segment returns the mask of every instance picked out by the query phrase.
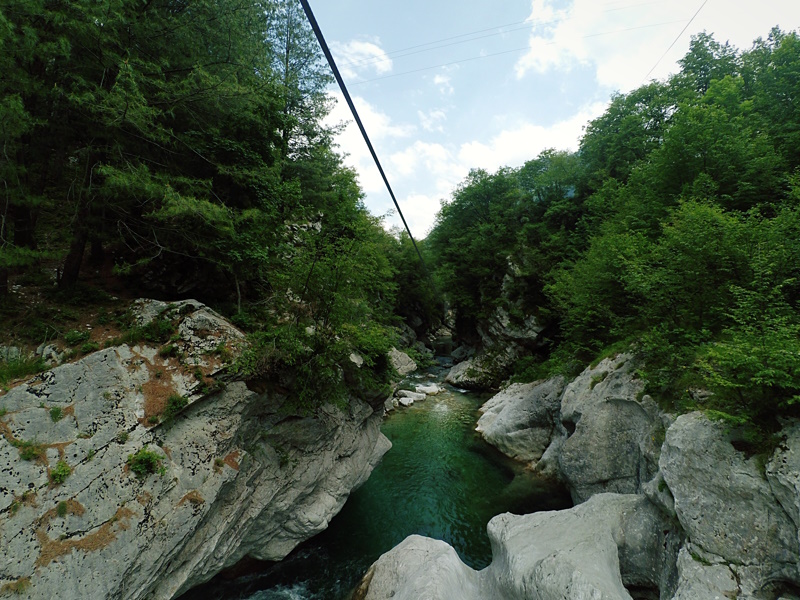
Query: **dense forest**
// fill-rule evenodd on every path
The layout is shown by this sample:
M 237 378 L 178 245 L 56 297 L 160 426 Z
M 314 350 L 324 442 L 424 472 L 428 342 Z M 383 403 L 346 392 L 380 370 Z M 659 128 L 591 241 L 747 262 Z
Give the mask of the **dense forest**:
M 291 0 L 144 0 L 10 0 L 0 10 L 0 298 L 6 343 L 37 344 L 64 336 L 75 326 L 54 305 L 86 302 L 86 271 L 109 273 L 130 293 L 207 300 L 250 333 L 252 345 L 236 366 L 243 376 L 273 378 L 305 409 L 355 393 L 378 398 L 392 373 L 385 356 L 405 318 L 423 333 L 442 321 L 441 288 L 455 316 L 457 338 L 474 342 L 479 324 L 501 307 L 516 320 L 534 313 L 544 328 L 540 347 L 515 365 L 512 376 L 525 381 L 557 372 L 572 372 L 602 355 L 630 349 L 641 358 L 649 393 L 680 410 L 697 407 L 764 433 L 776 416 L 792 411 L 800 392 L 800 35 L 775 30 L 743 52 L 704 34 L 695 37 L 675 76 L 613 97 L 605 113 L 587 125 L 577 153 L 549 149 L 519 168 L 472 172 L 442 206 L 434 229 L 422 244 L 437 283 L 429 281 L 407 236 L 387 233 L 380 220 L 366 212 L 355 173 L 344 166 L 334 143 L 335 130 L 323 124 L 332 102 L 326 92 L 332 80 L 299 5 Z M 38 289 L 37 303 L 13 293 L 28 286 Z M 363 368 L 348 359 L 353 352 L 365 359 Z
M 386 353 L 395 341 L 399 316 L 413 309 L 413 299 L 403 297 L 398 284 L 416 277 L 417 266 L 408 263 L 410 240 L 385 233 L 380 221 L 365 210 L 355 173 L 344 166 L 333 142 L 335 130 L 323 124 L 332 104 L 325 90 L 333 80 L 299 4 L 289 0 L 192 0 L 69 0 L 10 0 L 0 10 L 0 299 L 8 343 L 37 345 L 70 333 L 77 318 L 52 307 L 86 302 L 85 272 L 104 271 L 125 282 L 122 292 L 175 299 L 190 296 L 212 303 L 252 335 L 253 347 L 237 365 L 246 377 L 276 377 L 302 408 L 344 397 L 349 390 L 376 394 L 389 375 Z M 11 290 L 39 284 L 43 294 L 39 300 L 22 299 Z M 347 359 L 353 351 L 366 361 L 361 369 Z
M 677 74 L 662 82 L 651 82 L 627 94 L 615 94 L 604 114 L 587 125 L 577 153 L 548 150 L 518 169 L 473 170 L 441 210 L 427 244 L 458 317 L 458 333 L 464 340 L 474 336 L 476 327 L 500 306 L 517 318 L 534 313 L 545 326 L 543 347 L 516 365 L 516 379 L 529 380 L 556 372 L 573 372 L 598 357 L 631 348 L 641 359 L 649 392 L 674 409 L 700 408 L 734 423 L 750 425 L 758 437 L 773 426 L 775 416 L 789 412 L 800 398 L 800 63 L 800 35 L 775 30 L 743 52 L 704 33 L 694 37 Z

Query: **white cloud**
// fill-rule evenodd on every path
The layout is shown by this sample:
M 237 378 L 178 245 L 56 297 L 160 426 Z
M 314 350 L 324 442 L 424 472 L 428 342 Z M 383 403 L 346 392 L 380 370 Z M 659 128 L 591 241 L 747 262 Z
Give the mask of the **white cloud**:
M 515 65 L 516 76 L 520 78 L 530 73 L 542 73 L 555 69 L 565 69 L 582 64 L 594 65 L 598 83 L 609 88 L 627 91 L 640 85 L 700 6 L 698 0 L 674 0 L 668 3 L 645 3 L 620 5 L 599 3 L 595 0 L 573 0 L 565 10 L 557 10 L 555 0 L 533 0 L 530 21 L 535 24 L 529 40 L 529 50 Z M 685 54 L 692 35 L 705 29 L 721 42 L 728 41 L 741 48 L 748 48 L 756 37 L 767 35 L 771 27 L 778 24 L 785 29 L 794 29 L 800 21 L 800 2 L 778 1 L 756 3 L 751 0 L 727 0 L 706 5 L 649 78 L 662 78 L 676 70 L 675 61 Z
M 379 193 L 385 190 L 383 182 L 360 132 L 352 117 L 350 110 L 341 93 L 337 92 L 330 94 L 336 99 L 336 105 L 325 121 L 327 125 L 334 125 L 345 122 L 345 128 L 336 138 L 341 150 L 346 154 L 345 163 L 355 169 L 359 174 L 360 183 L 366 194 Z M 395 124 L 388 115 L 380 111 L 361 97 L 355 96 L 353 102 L 376 150 L 381 157 L 381 145 L 390 146 L 393 140 L 409 138 L 417 131 L 413 125 Z
M 366 73 L 381 75 L 391 72 L 393 67 L 393 63 L 386 53 L 380 46 L 380 41 L 376 39 L 372 41 L 354 40 L 345 43 L 337 42 L 331 42 L 331 48 L 342 75 L 345 79 L 354 79 Z
M 446 120 L 446 113 L 442 110 L 432 110 L 426 113 L 420 110 L 417 114 L 418 114 L 421 124 L 424 130 L 430 132 L 443 132 L 444 128 L 442 124 L 442 121 Z
M 464 143 L 454 149 L 440 143 L 430 143 L 417 140 L 389 156 L 389 176 L 397 193 L 401 208 L 414 234 L 420 237 L 427 234 L 434 221 L 442 199 L 448 199 L 455 188 L 468 175 L 470 168 L 482 168 L 492 172 L 504 166 L 517 167 L 534 158 L 545 149 L 576 150 L 584 127 L 589 120 L 601 114 L 606 104 L 598 103 L 587 107 L 572 117 L 548 126 L 523 121 L 514 127 L 503 129 L 487 141 L 479 140 Z M 387 225 L 400 225 L 400 218 L 395 216 L 387 220 Z M 383 204 L 381 212 L 386 212 Z
M 596 103 L 586 108 L 570 118 L 545 127 L 534 123 L 519 123 L 515 128 L 505 129 L 497 134 L 489 141 L 473 141 L 462 144 L 458 153 L 459 160 L 467 168 L 481 168 L 492 171 L 504 166 L 521 166 L 525 162 L 534 158 L 545 149 L 554 148 L 561 150 L 577 150 L 578 142 L 588 121 L 602 114 L 606 104 Z
M 451 82 L 451 76 L 444 74 L 436 74 L 433 79 L 433 83 L 438 87 L 441 94 L 446 95 L 452 95 L 454 92 L 454 88 Z

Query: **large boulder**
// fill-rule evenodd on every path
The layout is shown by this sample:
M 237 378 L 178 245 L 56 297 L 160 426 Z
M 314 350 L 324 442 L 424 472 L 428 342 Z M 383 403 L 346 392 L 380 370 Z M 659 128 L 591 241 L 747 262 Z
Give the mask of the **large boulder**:
M 488 366 L 478 358 L 470 358 L 459 363 L 453 366 L 448 373 L 444 381 L 454 386 L 465 389 L 478 390 L 490 389 L 494 383 L 494 378 Z
M 409 355 L 392 347 L 389 353 L 389 359 L 392 366 L 398 373 L 399 375 L 404 376 L 417 370 L 417 365 Z
M 559 441 L 558 470 L 570 489 L 575 503 L 582 502 L 595 494 L 603 492 L 628 493 L 641 493 L 643 485 L 656 475 L 658 455 L 668 417 L 662 414 L 649 396 L 643 395 L 643 382 L 636 377 L 634 364 L 629 355 L 605 359 L 595 366 L 586 369 L 566 387 L 561 400 L 561 420 L 567 435 L 566 439 Z
M 191 302 L 159 307 L 141 320 L 157 317 L 173 322 L 173 340 L 160 348 L 142 344 L 108 348 L 42 374 L 0 397 L 0 591 L 24 588 L 26 599 L 74 599 L 91 598 L 170 599 L 247 556 L 277 561 L 304 540 L 324 529 L 353 489 L 362 483 L 390 444 L 379 432 L 381 417 L 361 401 L 353 401 L 345 411 L 326 405 L 318 417 L 287 417 L 282 396 L 252 392 L 242 381 L 221 386 L 212 378 L 244 336 L 203 304 Z
M 413 535 L 377 560 L 365 577 L 357 597 L 367 600 L 416 600 L 420 599 L 465 600 L 496 598 L 543 600 L 557 599 L 568 600 L 631 600 L 626 585 L 657 590 L 676 559 L 664 550 L 673 546 L 665 541 L 663 517 L 643 496 L 602 494 L 573 509 L 518 516 L 506 513 L 492 519 L 487 527 L 494 558 L 489 567 L 478 573 L 462 563 L 451 547 L 443 542 Z
M 372 565 L 362 581 L 354 596 L 354 600 L 468 600 L 474 598 L 482 598 L 479 586 L 479 573 L 462 563 L 454 549 L 445 542 L 412 534 L 389 552 L 383 555 Z
M 556 377 L 545 381 L 525 384 L 513 384 L 488 400 L 479 410 L 483 413 L 478 422 L 476 428 L 488 442 L 512 458 L 535 465 L 551 442 L 557 422 L 565 383 L 563 377 Z
M 721 423 L 712 421 L 701 413 L 695 412 L 680 416 L 667 432 L 660 460 L 660 470 L 674 500 L 674 511 L 688 539 L 705 562 L 729 564 L 734 572 L 743 598 L 748 597 L 777 581 L 798 581 L 798 534 L 791 510 L 798 498 L 789 486 L 797 474 L 790 473 L 794 443 L 776 452 L 768 470 L 775 484 L 771 486 L 758 456 L 748 456 L 737 449 L 735 432 Z

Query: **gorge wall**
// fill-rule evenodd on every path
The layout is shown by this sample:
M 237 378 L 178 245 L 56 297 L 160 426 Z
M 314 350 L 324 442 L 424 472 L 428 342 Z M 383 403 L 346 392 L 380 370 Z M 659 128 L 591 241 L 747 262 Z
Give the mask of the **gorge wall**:
M 468 568 L 444 542 L 413 536 L 380 558 L 372 567 L 361 588 L 362 597 L 371 600 L 484 598 L 549 600 L 712 599 L 790 600 L 800 598 L 800 563 L 798 550 L 800 505 L 800 423 L 786 422 L 779 447 L 769 457 L 745 454 L 736 431 L 697 412 L 677 416 L 663 412 L 644 391 L 630 356 L 621 355 L 589 368 L 568 384 L 563 378 L 510 386 L 485 403 L 477 428 L 489 442 L 543 474 L 565 481 L 577 505 L 572 509 L 519 516 L 501 513 L 488 526 L 494 561 L 480 573 Z
M 111 347 L 46 372 L 0 396 L 0 596 L 23 593 L 25 598 L 77 600 L 88 596 L 99 599 L 172 599 L 246 556 L 267 560 L 280 560 L 299 543 L 324 529 L 354 488 L 363 483 L 391 444 L 379 431 L 382 412 L 354 398 L 345 410 L 327 405 L 315 417 L 301 417 L 281 409 L 285 399 L 280 394 L 252 391 L 242 382 L 216 384 L 214 377 L 244 338 L 239 331 L 200 303 L 189 301 L 168 305 L 150 301 L 138 303 L 140 323 L 165 315 L 176 325 L 169 352 L 147 343 Z M 161 461 L 140 475 L 132 471 L 133 460 L 143 450 L 156 453 Z M 171 396 L 183 396 L 189 404 L 173 417 L 167 409 Z

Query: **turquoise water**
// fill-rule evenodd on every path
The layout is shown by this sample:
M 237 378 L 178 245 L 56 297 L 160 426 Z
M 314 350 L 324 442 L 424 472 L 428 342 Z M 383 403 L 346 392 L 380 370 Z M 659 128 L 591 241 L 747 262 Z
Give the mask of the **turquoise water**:
M 541 480 L 485 443 L 474 431 L 479 407 L 487 396 L 462 393 L 449 387 L 446 392 L 392 413 L 385 420 L 382 431 L 394 444 L 365 484 L 350 497 L 341 512 L 324 532 L 300 546 L 282 562 L 252 566 L 249 574 L 235 579 L 219 578 L 182 596 L 180 600 L 271 600 L 278 599 L 309 600 L 344 600 L 371 564 L 382 554 L 413 533 L 444 540 L 452 545 L 466 563 L 477 569 L 487 566 L 492 559 L 486 526 L 491 517 L 503 512 L 520 514 L 571 507 L 569 495 L 564 489 Z

